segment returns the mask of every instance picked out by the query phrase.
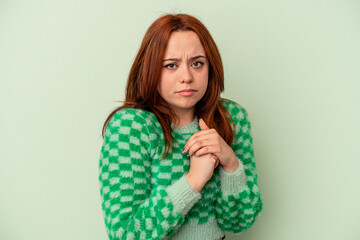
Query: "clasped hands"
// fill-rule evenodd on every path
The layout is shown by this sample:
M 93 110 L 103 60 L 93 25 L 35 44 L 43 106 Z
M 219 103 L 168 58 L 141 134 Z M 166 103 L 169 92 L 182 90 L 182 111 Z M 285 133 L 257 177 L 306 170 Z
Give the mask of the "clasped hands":
M 238 161 L 235 154 L 231 148 L 223 139 L 218 133 L 215 129 L 210 129 L 202 119 L 200 119 L 199 124 L 201 131 L 197 132 L 191 136 L 185 145 L 183 152 L 184 153 L 188 152 L 188 156 L 194 156 L 199 157 L 207 154 L 211 154 L 218 159 L 217 163 L 215 167 L 220 163 L 223 167 L 225 171 L 230 172 L 235 171 L 238 167 Z
M 220 164 L 226 172 L 233 172 L 237 170 L 239 163 L 234 152 L 218 133 L 215 129 L 210 129 L 202 119 L 200 119 L 199 124 L 201 131 L 197 132 L 191 136 L 185 145 L 183 153 L 187 152 L 190 157 L 190 169 L 187 175 L 187 178 L 190 185 L 195 191 L 200 192 L 203 187 L 211 177 L 215 168 Z

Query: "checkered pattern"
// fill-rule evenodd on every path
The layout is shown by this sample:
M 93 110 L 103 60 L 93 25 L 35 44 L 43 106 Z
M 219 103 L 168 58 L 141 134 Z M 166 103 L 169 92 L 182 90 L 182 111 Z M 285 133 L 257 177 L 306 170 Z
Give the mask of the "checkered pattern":
M 263 207 L 260 193 L 258 188 L 256 166 L 254 160 L 253 142 L 251 135 L 251 125 L 248 119 L 247 113 L 245 109 L 231 102 L 227 102 L 225 105 L 230 114 L 233 118 L 235 124 L 236 134 L 236 140 L 231 146 L 238 159 L 241 159 L 244 168 L 245 176 L 243 176 L 243 180 L 244 184 L 239 192 L 231 194 L 226 194 L 225 191 L 220 191 L 219 197 L 217 198 L 215 210 L 219 225 L 222 229 L 236 233 L 245 231 L 252 226 L 258 217 L 257 213 L 261 212 Z
M 224 230 L 237 233 L 246 230 L 253 224 L 262 208 L 262 202 L 258 188 L 256 170 L 250 132 L 250 126 L 245 109 L 233 102 L 222 100 L 234 120 L 236 128 L 236 141 L 231 146 L 241 163 L 237 174 L 227 173 L 220 167 L 216 168 L 212 177 L 198 196 L 193 193 L 186 192 L 186 181 L 180 181 L 188 171 L 190 167 L 190 158 L 181 152 L 183 147 L 192 134 L 200 130 L 197 125 L 186 132 L 172 131 L 175 140 L 172 150 L 165 159 L 161 159 L 164 149 L 164 141 L 161 127 L 154 114 L 140 109 L 129 108 L 118 111 L 111 119 L 107 128 L 100 156 L 99 175 L 102 203 L 106 228 L 110 239 L 166 239 L 177 233 L 182 225 L 187 225 L 190 219 L 196 220 L 198 224 L 207 224 L 210 217 L 216 217 L 219 226 Z M 185 198 L 180 201 L 175 196 L 180 190 L 184 189 Z

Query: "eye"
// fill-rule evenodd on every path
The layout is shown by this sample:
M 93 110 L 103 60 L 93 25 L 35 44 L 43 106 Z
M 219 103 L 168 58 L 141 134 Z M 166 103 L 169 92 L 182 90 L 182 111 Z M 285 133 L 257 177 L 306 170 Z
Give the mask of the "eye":
M 164 66 L 165 68 L 170 69 L 175 69 L 176 68 L 176 64 L 172 63 L 170 64 L 168 64 Z
M 205 63 L 201 61 L 197 61 L 193 63 L 192 66 L 196 68 L 199 68 L 203 66 L 204 64 Z

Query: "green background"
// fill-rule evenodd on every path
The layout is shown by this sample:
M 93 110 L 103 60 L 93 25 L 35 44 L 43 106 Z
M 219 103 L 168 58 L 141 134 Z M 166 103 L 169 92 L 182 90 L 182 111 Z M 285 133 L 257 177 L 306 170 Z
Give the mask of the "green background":
M 123 99 L 127 75 L 145 31 L 154 20 L 164 13 L 189 13 L 199 18 L 211 32 L 221 52 L 225 68 L 226 88 L 222 96 L 235 100 L 247 109 L 252 126 L 259 184 L 264 202 L 264 210 L 261 217 L 249 231 L 238 236 L 227 233 L 227 239 L 266 240 L 301 240 L 305 239 L 348 240 L 360 239 L 360 157 L 360 112 L 360 2 L 356 0 L 308 0 L 174 1 L 67 0 L 39 1 L 0 0 L 0 102 L 1 106 L 0 231 L 0 240 L 38 240 L 107 239 L 101 208 L 98 180 L 98 160 L 102 143 L 101 130 L 106 117 Z

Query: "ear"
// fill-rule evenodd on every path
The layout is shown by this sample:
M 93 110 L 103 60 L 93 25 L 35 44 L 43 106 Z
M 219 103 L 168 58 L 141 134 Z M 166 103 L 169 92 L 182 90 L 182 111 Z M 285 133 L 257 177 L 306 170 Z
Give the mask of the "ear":
M 209 128 L 206 124 L 202 118 L 199 120 L 199 125 L 201 130 L 208 130 Z

